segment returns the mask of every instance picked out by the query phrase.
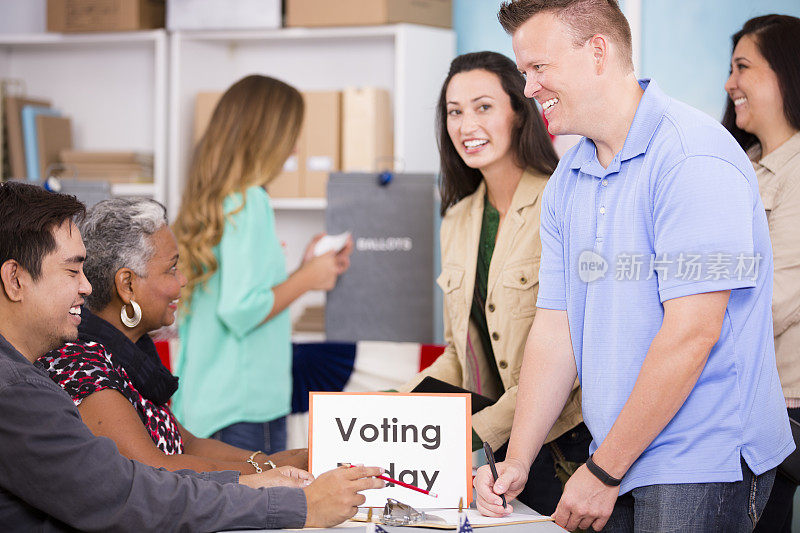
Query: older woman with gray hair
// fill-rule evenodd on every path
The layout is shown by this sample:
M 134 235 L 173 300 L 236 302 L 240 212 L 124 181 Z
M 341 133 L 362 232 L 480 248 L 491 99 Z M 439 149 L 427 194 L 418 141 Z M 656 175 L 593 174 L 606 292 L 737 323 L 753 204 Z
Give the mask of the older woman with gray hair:
M 256 480 L 261 486 L 265 475 L 277 484 L 305 484 L 313 477 L 299 468 L 307 468 L 307 450 L 291 450 L 267 456 L 261 452 L 240 449 L 215 440 L 196 438 L 176 420 L 167 403 L 178 386 L 178 381 L 161 362 L 149 333 L 174 323 L 180 291 L 187 281 L 178 269 L 178 247 L 174 236 L 167 223 L 165 207 L 155 201 L 144 199 L 113 199 L 101 202 L 89 211 L 80 227 L 87 251 L 84 271 L 93 288 L 82 309 L 78 340 L 43 356 L 36 362 L 72 397 L 85 423 L 95 434 L 115 440 L 121 454 L 146 464 L 171 470 L 188 469 L 197 471 L 234 470 L 244 474 L 261 474 L 263 470 L 276 469 L 274 474 L 265 473 Z M 246 483 L 249 476 L 241 476 L 241 482 Z

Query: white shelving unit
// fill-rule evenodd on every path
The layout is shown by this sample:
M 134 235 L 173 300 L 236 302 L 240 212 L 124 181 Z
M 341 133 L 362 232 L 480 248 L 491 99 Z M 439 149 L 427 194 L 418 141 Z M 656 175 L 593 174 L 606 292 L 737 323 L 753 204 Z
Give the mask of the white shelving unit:
M 455 51 L 455 37 L 453 31 L 424 26 L 400 24 L 388 26 L 331 28 L 294 28 L 266 31 L 221 31 L 175 32 L 170 35 L 170 176 L 170 212 L 177 210 L 191 152 L 191 134 L 195 96 L 199 91 L 223 90 L 245 75 L 259 73 L 279 78 L 303 90 L 335 90 L 350 86 L 376 86 L 389 89 L 393 96 L 395 150 L 399 171 L 416 172 L 432 172 L 438 168 L 438 158 L 433 130 L 434 110 L 440 87 Z
M 172 217 L 177 212 L 192 150 L 192 135 L 195 95 L 203 91 L 222 91 L 242 77 L 255 73 L 273 76 L 289 83 L 301 90 L 340 90 L 349 86 L 375 86 L 388 89 L 393 97 L 394 147 L 398 172 L 437 172 L 438 154 L 434 130 L 435 108 L 441 86 L 455 52 L 455 35 L 451 30 L 408 24 L 388 26 L 328 28 L 293 28 L 265 31 L 213 31 L 175 32 L 170 34 L 169 149 L 169 210 Z M 308 241 L 314 234 L 324 231 L 325 199 L 274 199 L 277 231 L 285 246 L 289 270 L 298 265 Z M 324 302 L 324 294 L 307 294 L 300 304 L 292 307 L 293 314 L 299 312 L 305 304 L 318 304 Z
M 293 210 L 297 211 L 306 210 L 321 210 L 327 207 L 327 198 L 277 198 L 272 200 L 272 205 L 274 210 Z
M 200 91 L 221 91 L 247 74 L 258 73 L 277 77 L 302 90 L 339 90 L 351 86 L 375 86 L 387 89 L 392 94 L 396 172 L 437 172 L 438 158 L 434 131 L 435 107 L 441 85 L 455 52 L 455 35 L 451 30 L 408 24 L 386 26 L 331 28 L 294 28 L 264 31 L 207 31 L 167 33 L 163 30 L 90 34 L 0 34 L 0 77 L 25 80 L 26 94 L 51 100 L 54 106 L 73 119 L 73 141 L 76 149 L 142 151 L 154 153 L 154 183 L 112 185 L 112 193 L 121 196 L 149 196 L 165 204 L 172 219 L 177 213 L 190 158 L 195 96 Z M 325 198 L 274 199 L 278 234 L 285 244 L 288 268 L 295 269 L 311 236 L 324 230 Z M 322 293 L 305 296 L 305 303 L 322 303 Z
M 108 150 L 152 152 L 154 156 L 154 180 L 152 184 L 121 184 L 112 186 L 112 193 L 124 196 L 145 195 L 167 204 L 166 155 L 167 111 L 167 39 L 165 30 L 90 34 L 0 34 L 0 77 L 24 80 L 27 95 L 51 100 L 53 105 L 72 119 L 74 147 L 84 150 Z

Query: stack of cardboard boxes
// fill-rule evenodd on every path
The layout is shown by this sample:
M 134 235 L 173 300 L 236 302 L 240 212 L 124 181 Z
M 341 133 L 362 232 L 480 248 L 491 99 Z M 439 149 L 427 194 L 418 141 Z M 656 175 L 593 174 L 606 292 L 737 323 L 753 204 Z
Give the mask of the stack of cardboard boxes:
M 269 183 L 268 190 L 273 198 L 325 197 L 329 173 L 334 172 L 374 172 L 393 169 L 393 130 L 391 100 L 388 90 L 371 87 L 361 88 L 347 88 L 343 91 L 324 91 L 304 92 L 305 116 L 295 152 L 287 161 L 282 172 Z M 194 142 L 198 142 L 205 130 L 221 93 L 198 93 L 195 108 Z
M 153 153 L 126 151 L 90 151 L 62 150 L 59 155 L 63 168 L 63 176 L 67 177 L 71 176 L 83 180 L 100 180 L 112 183 L 153 183 Z
M 165 27 L 169 30 L 265 30 L 286 27 L 353 26 L 411 23 L 448 28 L 452 26 L 452 0 L 47 0 L 47 29 L 52 32 L 131 31 Z M 356 88 L 339 91 L 305 93 L 306 116 L 295 154 L 289 158 L 283 172 L 268 187 L 273 197 L 324 197 L 330 172 L 373 172 L 393 169 L 393 131 L 391 101 L 388 91 L 377 88 Z M 195 119 L 195 142 L 200 138 L 220 93 L 198 94 Z M 138 178 L 131 177 L 126 179 L 149 178 L 145 173 Z
M 373 25 L 404 23 L 413 23 L 450 28 L 452 23 L 452 0 L 285 0 L 286 27 Z
M 348 26 L 412 23 L 451 28 L 452 0 L 165 0 L 47 0 L 47 29 L 52 32 L 89 32 L 145 30 L 166 27 L 170 30 L 257 29 L 277 29 L 283 22 L 286 27 Z
M 151 29 L 164 27 L 166 5 L 164 0 L 47 0 L 47 28 L 49 32 L 72 33 L 130 31 Z

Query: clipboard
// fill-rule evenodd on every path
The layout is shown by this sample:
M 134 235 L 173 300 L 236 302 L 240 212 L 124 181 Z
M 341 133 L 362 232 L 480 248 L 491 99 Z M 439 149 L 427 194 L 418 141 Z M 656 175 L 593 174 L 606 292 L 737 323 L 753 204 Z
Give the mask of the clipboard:
M 410 392 L 417 393 L 469 393 L 471 396 L 471 414 L 474 414 L 494 404 L 496 402 L 487 397 L 429 376 L 427 376 Z
M 546 522 L 553 522 L 553 517 L 535 514 L 513 513 L 505 517 L 497 518 L 486 517 L 482 515 L 475 509 L 463 509 L 473 528 L 479 528 L 506 525 L 511 525 Z M 447 530 L 454 530 L 458 528 L 458 509 L 430 509 L 425 511 L 425 515 L 437 519 L 433 521 L 424 521 L 406 525 L 401 527 L 411 527 Z M 350 519 L 350 522 L 360 523 L 371 522 L 380 524 L 380 513 L 373 513 L 371 517 L 359 509 L 358 513 Z

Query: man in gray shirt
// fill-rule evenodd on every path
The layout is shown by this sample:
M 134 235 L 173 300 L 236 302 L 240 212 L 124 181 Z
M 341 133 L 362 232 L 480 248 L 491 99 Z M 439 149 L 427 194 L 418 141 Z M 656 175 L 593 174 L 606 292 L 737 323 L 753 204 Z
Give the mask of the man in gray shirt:
M 83 423 L 76 408 L 64 391 L 32 364 L 39 356 L 76 338 L 83 297 L 92 290 L 81 269 L 86 252 L 73 218 L 83 215 L 83 205 L 73 197 L 49 193 L 37 187 L 15 183 L 0 184 L 0 414 L 0 523 L 5 531 L 70 531 L 74 530 L 153 531 L 213 531 L 238 528 L 292 528 L 335 525 L 352 516 L 365 497 L 359 491 L 383 487 L 379 467 L 342 468 L 325 473 L 305 488 L 278 487 L 255 489 L 236 483 L 239 473 L 229 472 L 196 473 L 188 470 L 176 472 L 156 469 L 121 456 L 112 440 L 94 436 Z

